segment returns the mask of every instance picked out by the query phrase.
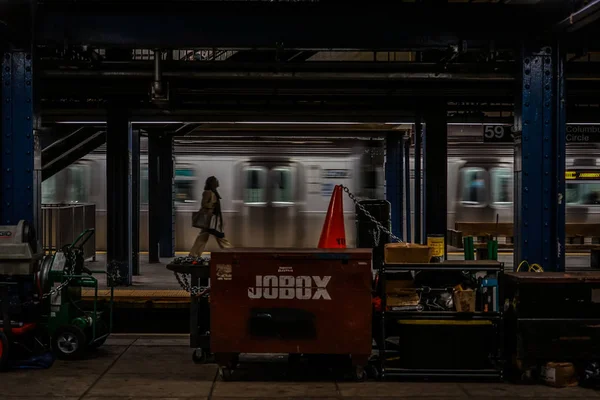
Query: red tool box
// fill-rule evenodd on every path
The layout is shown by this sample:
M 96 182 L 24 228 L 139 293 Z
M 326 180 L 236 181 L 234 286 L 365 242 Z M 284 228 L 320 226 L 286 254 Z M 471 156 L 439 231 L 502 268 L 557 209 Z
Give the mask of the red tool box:
M 372 292 L 371 249 L 244 249 L 240 248 L 211 253 L 211 349 L 225 377 L 236 367 L 238 353 L 273 353 L 350 355 L 354 366 L 359 369 L 366 365 L 372 349 Z

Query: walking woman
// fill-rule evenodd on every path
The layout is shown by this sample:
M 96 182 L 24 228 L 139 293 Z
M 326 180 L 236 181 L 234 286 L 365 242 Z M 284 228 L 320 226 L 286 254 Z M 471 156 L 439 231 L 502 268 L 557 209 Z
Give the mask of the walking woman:
M 215 176 L 210 176 L 206 181 L 202 198 L 200 210 L 193 214 L 192 221 L 193 226 L 201 229 L 189 254 L 191 257 L 199 257 L 202 253 L 209 239 L 210 235 L 214 236 L 218 244 L 221 249 L 234 247 L 224 236 L 223 229 L 223 221 L 220 201 L 221 197 L 218 192 L 219 182 Z

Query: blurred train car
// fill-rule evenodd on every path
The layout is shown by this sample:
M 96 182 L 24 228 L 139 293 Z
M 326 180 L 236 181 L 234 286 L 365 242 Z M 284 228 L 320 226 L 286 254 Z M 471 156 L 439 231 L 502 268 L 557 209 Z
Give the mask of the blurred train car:
M 219 178 L 226 235 L 236 247 L 313 247 L 317 244 L 334 184 L 344 184 L 360 198 L 385 198 L 383 140 L 335 139 L 270 139 L 260 140 L 175 141 L 175 169 L 174 184 L 176 220 L 176 251 L 188 251 L 199 231 L 191 226 L 191 214 L 197 210 L 206 177 L 213 175 Z M 513 147 L 509 145 L 490 145 L 460 142 L 448 144 L 448 227 L 453 228 L 455 222 L 494 222 L 497 214 L 501 222 L 513 222 Z M 96 245 L 98 250 L 106 250 L 106 161 L 104 148 L 99 149 L 42 183 L 42 203 L 95 203 L 97 210 L 96 224 L 97 228 Z M 567 222 L 600 223 L 600 180 L 566 182 Z M 140 170 L 140 251 L 148 251 L 147 207 L 148 203 L 148 183 L 146 146 L 143 140 Z M 600 170 L 596 147 L 568 145 L 566 169 Z M 354 208 L 349 198 L 344 197 L 344 207 L 348 246 L 355 246 Z M 411 201 L 414 220 L 414 161 L 411 154 Z M 215 249 L 215 242 L 210 241 L 208 250 Z
M 230 241 L 237 247 L 313 247 L 317 244 L 334 185 L 343 184 L 360 198 L 384 198 L 383 158 L 379 157 L 376 166 L 367 149 L 373 147 L 372 140 L 342 139 L 301 139 L 271 138 L 262 140 L 220 140 L 210 141 L 176 140 L 174 150 L 174 190 L 176 251 L 189 251 L 199 230 L 191 226 L 192 213 L 198 210 L 206 177 L 213 175 L 219 178 L 225 231 Z M 101 147 L 44 182 L 42 186 L 42 204 L 71 203 L 96 203 L 96 248 L 100 251 L 106 250 L 106 164 L 105 149 Z M 142 139 L 140 169 L 140 251 L 148 251 L 148 169 L 146 141 Z M 348 197 L 343 200 L 348 246 L 355 246 L 354 206 Z M 207 250 L 215 249 L 215 241 L 210 241 Z M 383 148 L 383 140 L 378 140 L 376 145 Z

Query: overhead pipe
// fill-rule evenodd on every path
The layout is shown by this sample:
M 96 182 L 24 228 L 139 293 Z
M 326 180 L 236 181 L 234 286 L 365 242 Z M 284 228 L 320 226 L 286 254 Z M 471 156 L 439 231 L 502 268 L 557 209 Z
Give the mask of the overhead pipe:
M 573 32 L 590 24 L 600 18 L 600 0 L 593 0 L 585 6 L 570 15 L 566 18 L 555 25 L 555 31 L 560 31 Z
M 502 81 L 514 81 L 514 75 L 507 73 L 486 73 L 482 74 L 466 73 L 405 72 L 384 73 L 354 72 L 349 73 L 339 72 L 261 72 L 209 71 L 205 72 L 193 71 L 167 71 L 163 72 L 159 70 L 163 78 L 180 79 L 204 79 L 208 80 L 229 79 L 261 79 L 284 80 L 296 80 L 300 81 L 307 80 L 381 80 L 385 81 L 396 80 L 425 80 L 448 81 L 487 81 L 491 80 Z M 45 70 L 40 73 L 43 78 L 58 78 L 66 79 L 77 78 L 100 79 L 112 78 L 121 79 L 155 79 L 156 86 L 156 71 L 98 71 L 80 70 L 76 71 L 54 70 Z
M 162 51 L 157 49 L 154 53 L 154 67 L 153 98 L 160 98 L 164 97 L 163 82 L 162 83 L 163 78 L 162 67 Z
M 515 80 L 515 75 L 508 73 L 481 73 L 447 72 L 443 73 L 429 72 L 386 72 L 382 73 L 372 72 L 255 72 L 229 71 L 163 71 L 158 67 L 158 72 L 163 79 L 184 79 L 224 80 L 230 79 L 245 80 L 259 80 L 266 79 L 270 80 L 293 81 L 321 80 L 332 81 L 365 80 L 372 81 L 469 81 L 475 82 L 484 81 L 502 81 L 511 82 Z M 121 71 L 59 70 L 44 70 L 40 72 L 41 78 L 52 79 L 72 79 L 76 78 L 89 79 L 152 79 L 154 83 L 153 88 L 157 87 L 162 90 L 162 80 L 157 80 L 157 71 L 145 71 L 140 70 L 134 71 Z M 569 81 L 600 81 L 600 76 L 593 76 L 582 72 L 566 74 Z

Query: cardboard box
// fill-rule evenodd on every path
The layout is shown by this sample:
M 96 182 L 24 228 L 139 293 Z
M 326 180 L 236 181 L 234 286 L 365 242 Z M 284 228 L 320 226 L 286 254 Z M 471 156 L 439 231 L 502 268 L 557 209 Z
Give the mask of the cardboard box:
M 549 362 L 541 368 L 540 378 L 546 385 L 559 388 L 564 387 L 576 386 L 578 382 L 575 369 L 572 363 L 562 362 Z
M 455 307 L 457 312 L 475 312 L 476 310 L 475 306 L 476 298 L 476 292 L 470 289 L 466 290 L 454 291 L 453 295 L 453 299 Z
M 424 263 L 429 263 L 432 253 L 432 249 L 428 246 L 410 243 L 387 243 L 384 248 L 384 259 L 386 264 Z

